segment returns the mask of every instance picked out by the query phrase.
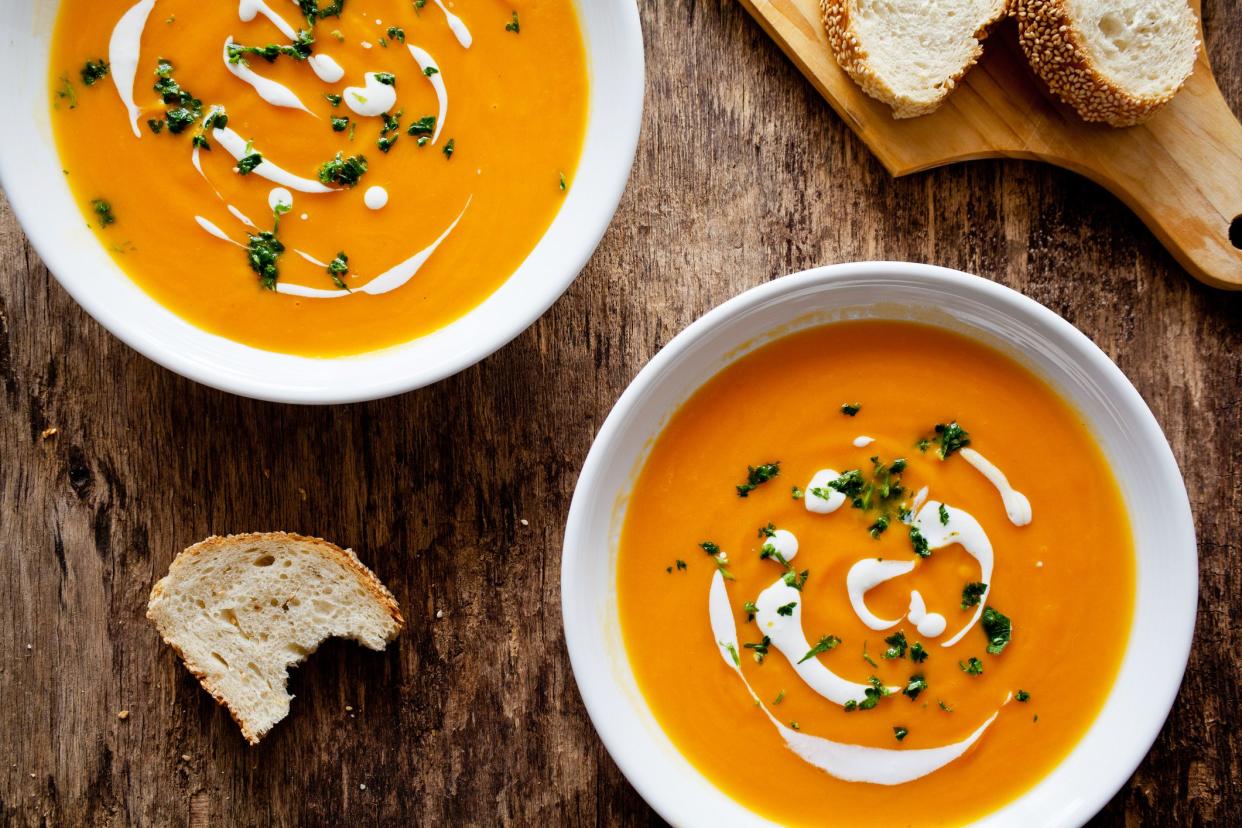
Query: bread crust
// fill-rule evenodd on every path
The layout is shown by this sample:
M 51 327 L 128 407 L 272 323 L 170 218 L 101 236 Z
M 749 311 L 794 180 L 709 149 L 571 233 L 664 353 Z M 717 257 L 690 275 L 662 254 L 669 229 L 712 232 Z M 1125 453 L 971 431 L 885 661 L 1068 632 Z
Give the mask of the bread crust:
M 942 83 L 939 96 L 929 101 L 914 101 L 900 95 L 873 69 L 868 52 L 862 45 L 854 26 L 850 0 L 820 0 L 822 16 L 829 43 L 838 63 L 867 94 L 889 105 L 895 118 L 909 118 L 931 113 L 939 107 L 982 54 L 982 43 L 988 36 L 992 27 L 1008 13 L 1010 0 L 1000 5 L 996 14 L 981 24 L 973 35 L 976 44 L 970 60 L 953 75 Z
M 156 611 L 157 606 L 162 596 L 165 581 L 181 567 L 188 566 L 191 558 L 249 543 L 294 543 L 310 545 L 325 558 L 335 560 L 352 572 L 374 600 L 378 602 L 395 623 L 394 632 L 385 640 L 390 641 L 403 629 L 405 622 L 395 598 L 370 569 L 361 563 L 352 549 L 344 549 L 324 539 L 280 531 L 220 536 L 211 536 L 183 550 L 170 565 L 168 574 L 154 585 L 150 593 L 146 617 L 154 623 L 162 638 L 177 654 L 189 671 L 215 700 L 228 711 L 249 744 L 256 745 L 267 731 L 256 732 L 241 718 L 211 681 L 204 668 L 192 660 L 166 632 Z
M 1120 127 L 1136 125 L 1148 119 L 1174 96 L 1193 72 L 1193 68 L 1166 94 L 1147 98 L 1132 94 L 1115 84 L 1100 71 L 1092 59 L 1071 18 L 1066 0 L 1013 0 L 1021 45 L 1032 68 L 1055 96 L 1074 108 L 1084 120 Z M 1196 31 L 1196 54 L 1201 45 Z

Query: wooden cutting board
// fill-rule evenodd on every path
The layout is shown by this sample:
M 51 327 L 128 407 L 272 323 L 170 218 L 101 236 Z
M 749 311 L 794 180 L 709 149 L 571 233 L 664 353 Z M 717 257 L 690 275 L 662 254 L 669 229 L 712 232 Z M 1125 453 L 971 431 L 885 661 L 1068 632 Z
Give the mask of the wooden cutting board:
M 1195 278 L 1219 288 L 1242 289 L 1242 126 L 1222 97 L 1202 49 L 1194 73 L 1175 99 L 1146 124 L 1122 129 L 1085 123 L 1072 109 L 1053 99 L 1025 62 L 1013 20 L 1003 21 L 985 43 L 984 56 L 937 112 L 919 118 L 896 120 L 887 106 L 865 95 L 837 64 L 827 44 L 817 0 L 741 0 L 746 8 L 893 175 L 903 175 L 952 162 L 991 157 L 1038 159 L 1075 171 L 1107 188 L 1127 204 Z

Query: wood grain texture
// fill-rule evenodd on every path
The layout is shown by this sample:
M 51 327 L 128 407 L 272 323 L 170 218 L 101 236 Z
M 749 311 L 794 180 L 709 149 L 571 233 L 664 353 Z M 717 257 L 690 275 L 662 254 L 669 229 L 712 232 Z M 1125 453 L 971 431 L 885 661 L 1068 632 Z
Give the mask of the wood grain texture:
M 1195 647 L 1178 704 L 1152 752 L 1096 822 L 1103 825 L 1237 825 L 1242 773 L 1237 738 L 1242 672 L 1235 632 L 1242 621 L 1242 295 L 1219 293 L 1192 281 L 1128 209 L 1095 184 L 1059 169 L 1024 161 L 978 161 L 894 179 L 733 0 L 642 0 L 649 66 L 647 108 L 639 157 L 619 214 L 588 268 L 547 315 L 500 353 L 437 386 L 385 401 L 329 408 L 300 408 L 247 401 L 195 385 L 140 358 L 88 318 L 51 279 L 6 209 L 0 213 L 0 825 L 30 825 L 645 825 L 659 822 L 621 777 L 595 737 L 574 686 L 559 625 L 559 545 L 572 488 L 594 432 L 629 379 L 676 332 L 718 302 L 779 275 L 826 262 L 884 258 L 928 261 L 979 273 L 1029 294 L 1077 324 L 1117 361 L 1152 406 L 1186 474 L 1200 538 L 1201 598 Z M 294 673 L 292 714 L 252 750 L 142 617 L 148 590 L 181 548 L 212 533 L 271 528 L 321 535 L 354 548 L 398 596 L 409 627 L 384 655 L 331 641 Z M 1242 106 L 1242 2 L 1223 0 L 1205 4 L 1206 43 L 1228 102 Z
M 1082 174 L 1113 192 L 1130 206 L 1192 275 L 1218 287 L 1242 289 L 1242 249 L 1229 238 L 1233 219 L 1242 219 L 1242 124 L 1232 113 L 1215 80 L 1207 53 L 1201 50 L 1194 73 L 1174 100 L 1143 125 L 1122 129 L 1084 122 L 1071 108 L 1054 99 L 1030 69 L 1017 38 L 1015 21 L 1001 21 L 985 44 L 984 56 L 934 114 L 911 119 L 894 119 L 888 106 L 864 94 L 834 60 L 821 21 L 820 0 L 741 0 L 758 21 L 892 174 L 902 175 L 961 160 L 1000 157 L 1044 160 Z

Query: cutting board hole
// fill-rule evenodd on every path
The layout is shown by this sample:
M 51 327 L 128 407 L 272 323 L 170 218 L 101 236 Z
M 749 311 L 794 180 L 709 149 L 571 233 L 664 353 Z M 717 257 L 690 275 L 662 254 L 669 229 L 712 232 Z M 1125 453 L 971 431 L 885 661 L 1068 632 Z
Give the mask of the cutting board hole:
M 1229 238 L 1234 247 L 1242 250 L 1242 215 L 1238 215 L 1232 221 L 1229 230 Z

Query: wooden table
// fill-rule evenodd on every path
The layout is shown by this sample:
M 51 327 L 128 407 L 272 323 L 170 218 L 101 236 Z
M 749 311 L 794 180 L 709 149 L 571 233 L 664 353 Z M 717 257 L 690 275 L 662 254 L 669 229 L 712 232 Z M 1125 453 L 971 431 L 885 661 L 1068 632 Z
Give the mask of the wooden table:
M 1027 293 L 1078 325 L 1117 361 L 1152 406 L 1185 472 L 1200 535 L 1201 589 L 1196 645 L 1171 721 L 1132 780 L 1097 819 L 1100 824 L 1203 825 L 1239 819 L 1239 644 L 1242 544 L 1242 295 L 1224 295 L 1191 281 L 1138 221 L 1107 193 L 1069 173 L 1031 163 L 978 162 L 893 181 L 743 12 L 730 0 L 642 0 L 648 63 L 646 116 L 638 160 L 618 216 L 588 268 L 547 315 L 498 355 L 432 388 L 369 404 L 304 409 L 249 401 L 194 385 L 134 354 L 84 314 L 49 276 L 6 208 L 0 211 L 0 808 L 1 824 L 240 825 L 406 822 L 450 825 L 643 824 L 658 822 L 609 759 L 590 726 L 570 672 L 560 625 L 558 546 L 576 475 L 602 418 L 639 367 L 686 324 L 721 301 L 776 276 L 823 263 L 882 258 L 928 261 L 979 273 Z M 396 594 L 410 624 L 382 656 L 342 642 L 329 642 L 292 676 L 293 712 L 258 748 L 251 748 L 143 618 L 148 591 L 179 549 L 209 534 L 275 528 L 317 534 L 354 547 Z M 1205 1 L 1206 44 L 1234 111 L 1242 106 L 1242 0 Z

